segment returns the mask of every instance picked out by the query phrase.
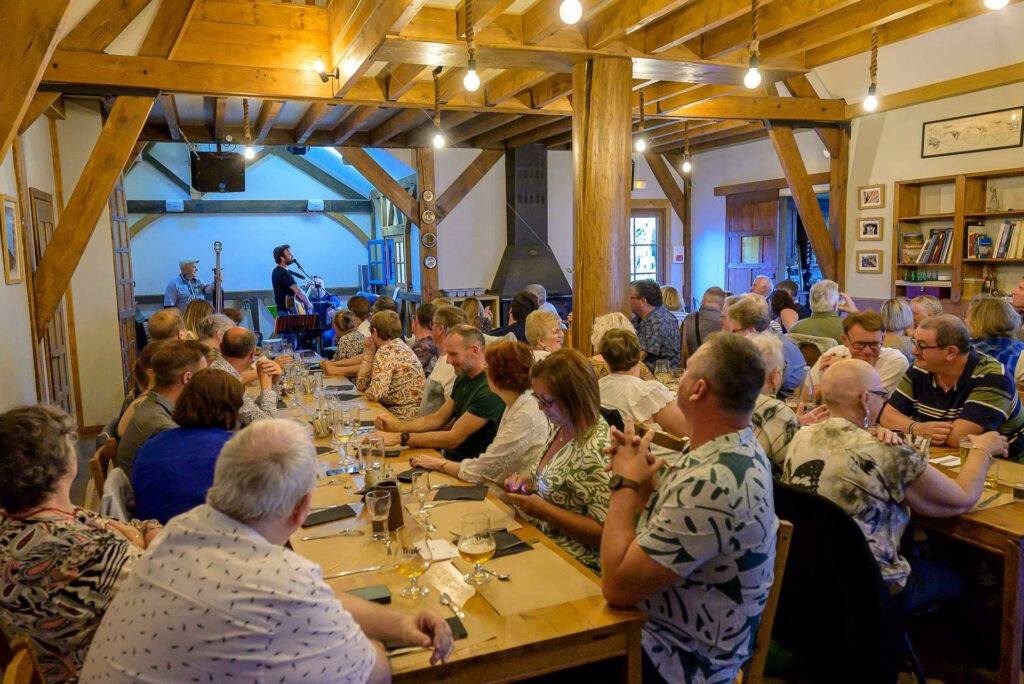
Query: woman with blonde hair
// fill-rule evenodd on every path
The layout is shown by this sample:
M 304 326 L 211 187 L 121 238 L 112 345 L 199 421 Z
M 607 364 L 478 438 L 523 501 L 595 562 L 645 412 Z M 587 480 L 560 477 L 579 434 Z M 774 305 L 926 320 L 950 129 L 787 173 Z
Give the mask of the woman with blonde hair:
M 636 330 L 628 317 L 619 312 L 612 312 L 597 317 L 593 324 L 591 332 L 591 346 L 594 351 L 598 352 L 604 335 L 611 330 L 625 330 L 636 334 Z M 596 353 L 589 360 L 597 378 L 605 377 L 611 372 L 607 363 L 600 353 Z M 654 379 L 649 369 L 641 363 L 640 378 L 644 380 L 650 380 Z
M 1019 358 L 1024 350 L 1024 343 L 1015 339 L 1015 335 L 1021 324 L 1019 315 L 1008 302 L 1000 298 L 982 297 L 972 303 L 965 318 L 971 339 L 971 348 L 976 352 L 988 355 L 1003 364 L 1005 375 L 1013 379 Z
M 686 313 L 680 293 L 673 285 L 662 286 L 661 291 L 663 300 L 663 304 L 681 324 L 686 315 Z
M 525 332 L 527 341 L 532 348 L 535 360 L 539 361 L 549 354 L 562 348 L 565 334 L 561 326 L 561 322 L 558 316 L 546 310 L 538 309 L 527 315 L 525 323 Z
M 880 312 L 886 333 L 883 342 L 884 347 L 895 348 L 904 354 L 911 363 L 914 359 L 912 350 L 914 341 L 911 336 L 915 327 L 913 311 L 909 300 L 904 297 L 897 297 L 888 300 L 881 305 Z
M 215 313 L 212 305 L 202 299 L 193 299 L 186 307 L 182 315 L 186 330 L 189 335 L 189 339 L 196 340 L 200 339 L 199 327 L 203 319 Z
M 469 324 L 484 333 L 491 332 L 493 320 L 493 315 L 490 307 L 483 307 L 482 303 L 475 297 L 468 297 L 461 302 L 461 307 L 466 314 Z

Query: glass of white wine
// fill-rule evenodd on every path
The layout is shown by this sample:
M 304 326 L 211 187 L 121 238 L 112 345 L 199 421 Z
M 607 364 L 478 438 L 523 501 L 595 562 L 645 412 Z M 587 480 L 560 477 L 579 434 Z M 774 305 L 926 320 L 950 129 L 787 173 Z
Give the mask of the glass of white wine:
M 457 547 L 460 557 L 468 563 L 474 564 L 474 569 L 463 576 L 467 584 L 476 585 L 481 585 L 490 581 L 490 575 L 482 571 L 483 564 L 494 556 L 496 549 L 495 541 L 492 534 L 489 515 L 482 513 L 471 513 L 462 517 L 462 532 Z
M 410 580 L 410 584 L 401 590 L 400 595 L 404 598 L 412 600 L 421 599 L 429 593 L 429 588 L 418 584 L 418 578 L 428 570 L 433 560 L 427 536 L 420 526 L 414 523 L 400 527 L 397 531 L 398 550 L 397 559 L 397 569 L 399 573 Z

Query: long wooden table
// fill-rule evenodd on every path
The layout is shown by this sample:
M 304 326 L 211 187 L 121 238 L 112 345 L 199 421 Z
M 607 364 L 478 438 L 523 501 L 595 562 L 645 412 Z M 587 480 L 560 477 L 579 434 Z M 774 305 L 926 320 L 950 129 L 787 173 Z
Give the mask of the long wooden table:
M 395 682 L 511 682 L 599 661 L 619 670 L 622 682 L 641 683 L 641 627 L 645 618 L 639 611 L 613 609 L 599 594 L 550 607 L 502 616 L 478 592 L 464 605 L 467 627 L 472 633 L 473 625 L 494 637 L 475 644 L 471 632 L 465 647 L 456 642 L 456 649 L 447 665 L 430 666 L 428 653 L 411 654 L 392 658 Z M 357 544 L 366 544 L 370 536 L 368 519 L 357 505 L 358 519 L 300 530 L 291 539 L 294 550 L 324 566 L 325 576 L 343 564 Z M 391 607 L 411 614 L 427 608 L 447 618 L 453 613 L 439 603 L 439 592 L 435 589 L 417 603 L 399 597 L 399 592 L 409 581 L 392 569 L 361 573 L 327 581 L 337 593 L 385 583 L 393 593 Z M 315 489 L 314 507 L 358 501 L 355 492 L 364 484 L 362 475 L 338 475 L 336 483 Z M 598 578 L 522 518 L 514 519 L 523 526 L 512 533 L 525 540 L 536 540 L 564 560 L 564 573 L 575 573 L 600 586 Z M 344 524 L 365 529 L 365 536 L 303 541 L 300 537 L 327 532 Z M 407 469 L 413 455 L 436 452 L 432 450 L 403 450 L 399 457 L 385 459 L 397 474 Z M 528 572 L 517 572 L 511 582 L 541 582 L 558 585 L 567 575 L 531 577 Z M 361 407 L 363 419 L 384 409 L 361 398 L 344 404 Z M 455 484 L 460 481 L 437 472 L 431 474 L 431 484 Z M 320 462 L 338 468 L 339 453 L 321 454 Z M 300 409 L 279 410 L 281 417 L 299 417 Z M 466 504 L 458 502 L 437 510 L 456 509 Z M 316 440 L 317 446 L 329 446 L 329 438 Z M 325 380 L 326 387 L 343 381 Z M 489 500 L 505 506 L 491 494 Z
M 1022 680 L 1022 638 L 1024 634 L 1024 502 L 1016 502 L 984 510 L 973 511 L 951 518 L 938 519 L 914 514 L 913 521 L 922 526 L 999 555 L 1003 560 L 1003 587 L 999 683 L 1004 684 L 1020 684 Z M 1002 460 L 999 463 L 999 490 L 1009 492 L 1016 481 L 1024 482 L 1024 465 Z M 954 448 L 932 447 L 932 458 L 942 455 L 958 453 Z M 959 469 L 938 467 L 954 478 Z

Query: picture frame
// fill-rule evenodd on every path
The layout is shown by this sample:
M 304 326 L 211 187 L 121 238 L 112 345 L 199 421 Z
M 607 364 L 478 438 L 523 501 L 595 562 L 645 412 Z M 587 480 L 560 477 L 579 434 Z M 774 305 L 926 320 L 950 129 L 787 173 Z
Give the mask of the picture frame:
M 23 234 L 18 203 L 16 198 L 5 195 L 0 195 L 0 201 L 2 205 L 0 212 L 0 243 L 2 243 L 4 275 L 6 285 L 16 284 L 23 282 L 25 275 L 24 252 L 22 248 Z
M 857 239 L 863 241 L 882 241 L 884 238 L 884 217 L 860 217 L 858 221 Z
M 879 184 L 877 185 L 868 185 L 858 187 L 858 208 L 862 210 L 867 209 L 877 209 L 884 208 L 885 204 L 885 184 Z
M 1024 106 L 1019 106 L 968 115 L 924 122 L 922 126 L 921 157 L 928 158 L 1018 147 L 1024 146 L 1024 127 L 1021 122 L 1024 115 Z
M 882 273 L 883 254 L 882 250 L 857 250 L 855 254 L 856 261 L 855 263 L 857 273 L 869 273 L 878 274 Z

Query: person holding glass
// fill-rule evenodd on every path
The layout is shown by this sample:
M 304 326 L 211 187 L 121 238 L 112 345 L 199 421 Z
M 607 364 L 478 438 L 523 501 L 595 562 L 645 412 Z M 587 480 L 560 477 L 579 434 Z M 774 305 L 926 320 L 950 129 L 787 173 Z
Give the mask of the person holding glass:
M 541 531 L 596 574 L 600 573 L 599 546 L 609 500 L 609 474 L 605 469 L 608 462 L 603 450 L 609 443 L 609 427 L 601 415 L 598 382 L 586 358 L 576 350 L 566 348 L 552 354 L 531 368 L 533 394 L 544 413 L 554 427 L 540 460 L 530 477 L 515 475 L 507 480 L 505 499 L 511 503 Z

